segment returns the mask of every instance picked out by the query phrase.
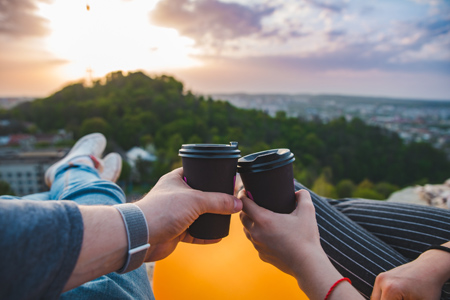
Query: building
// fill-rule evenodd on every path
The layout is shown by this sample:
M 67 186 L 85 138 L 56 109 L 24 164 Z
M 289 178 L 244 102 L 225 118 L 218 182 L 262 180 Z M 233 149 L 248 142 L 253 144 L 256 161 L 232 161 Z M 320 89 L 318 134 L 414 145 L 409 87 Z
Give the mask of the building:
M 23 152 L 19 151 L 2 149 L 4 150 L 0 154 L 0 180 L 7 182 L 17 196 L 22 196 L 35 193 L 47 191 L 49 189 L 45 184 L 44 175 L 46 170 L 54 163 L 64 157 L 68 150 L 69 149 L 61 150 L 47 149 L 45 150 Z
M 133 147 L 133 148 L 129 150 L 126 154 L 126 156 L 127 160 L 130 165 L 130 166 L 134 168 L 136 166 L 136 162 L 139 160 L 150 162 L 153 162 L 157 160 L 157 158 L 155 155 L 144 149 L 139 147 Z M 152 152 L 155 152 L 154 148 Z

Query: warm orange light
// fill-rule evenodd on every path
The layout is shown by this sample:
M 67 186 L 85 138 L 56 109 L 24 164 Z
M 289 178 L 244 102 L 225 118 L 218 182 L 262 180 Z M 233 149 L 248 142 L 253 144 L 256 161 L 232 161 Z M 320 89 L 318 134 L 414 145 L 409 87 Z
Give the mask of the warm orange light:
M 95 77 L 100 77 L 109 72 L 119 70 L 129 71 L 141 69 L 149 71 L 165 71 L 176 68 L 184 68 L 199 65 L 199 62 L 190 57 L 191 50 L 194 42 L 188 38 L 182 37 L 173 29 L 152 26 L 149 21 L 149 13 L 154 7 L 157 2 L 156 0 L 136 0 L 132 1 L 114 0 L 94 0 L 84 4 L 77 0 L 67 0 L 63 1 L 57 1 L 50 5 L 46 4 L 40 4 L 40 15 L 48 19 L 51 33 L 45 41 L 47 50 L 60 58 L 68 61 L 63 70 L 65 77 L 79 78 L 84 76 L 87 69 L 91 69 Z
M 165 300 L 175 300 L 179 299 L 190 300 L 271 300 L 275 299 L 304 300 L 308 299 L 299 288 L 295 279 L 272 266 L 260 260 L 257 252 L 246 238 L 239 218 L 236 213 L 231 219 L 230 235 L 216 245 L 200 245 L 180 244 L 174 253 L 167 258 L 156 263 L 153 284 L 156 299 Z

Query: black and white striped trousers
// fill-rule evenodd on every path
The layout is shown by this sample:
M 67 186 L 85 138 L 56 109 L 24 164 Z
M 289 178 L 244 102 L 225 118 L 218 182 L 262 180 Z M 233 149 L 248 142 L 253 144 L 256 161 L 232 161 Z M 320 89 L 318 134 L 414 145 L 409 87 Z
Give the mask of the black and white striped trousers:
M 365 298 L 369 299 L 372 291 L 376 276 L 381 273 L 414 260 L 431 245 L 438 245 L 450 241 L 450 210 L 404 203 L 397 203 L 375 200 L 353 199 L 333 200 L 322 197 L 309 190 L 313 202 L 316 210 L 316 215 L 322 246 L 330 260 L 342 275 L 351 279 L 353 285 Z M 447 283 L 443 289 L 441 299 L 450 299 L 450 287 Z M 296 190 L 307 189 L 296 181 L 295 186 Z

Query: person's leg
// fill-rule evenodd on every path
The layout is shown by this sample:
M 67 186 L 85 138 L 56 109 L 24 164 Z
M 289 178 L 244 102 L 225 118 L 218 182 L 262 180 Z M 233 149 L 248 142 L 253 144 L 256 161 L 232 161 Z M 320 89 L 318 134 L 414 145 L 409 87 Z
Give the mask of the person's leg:
M 82 157 L 59 167 L 56 173 L 55 178 L 50 191 L 50 198 L 60 200 L 72 200 L 81 205 L 112 205 L 126 202 L 125 196 L 122 190 L 113 182 L 101 179 L 98 172 L 93 166 L 86 163 Z M 145 264 L 131 272 L 121 275 L 115 273 L 111 273 L 100 277 L 68 292 L 62 294 L 61 299 L 154 299 L 147 274 Z
M 377 275 L 414 259 L 418 255 L 416 251 L 423 251 L 431 244 L 437 244 L 445 242 L 450 239 L 448 231 L 450 225 L 446 224 L 434 235 L 430 232 L 439 227 L 445 219 L 449 220 L 450 213 L 445 210 L 413 206 L 406 204 L 389 203 L 384 201 L 352 199 L 338 200 L 324 198 L 310 191 L 315 206 L 322 246 L 330 259 L 338 270 L 345 276 L 351 278 L 354 286 L 366 297 L 371 293 L 373 283 Z M 441 299 L 450 299 L 450 287 L 446 284 L 443 289 Z M 391 231 L 390 238 L 386 239 L 387 234 L 376 236 L 381 231 Z M 405 233 L 409 233 L 414 240 L 410 245 Z M 408 244 L 415 251 L 400 251 L 400 249 L 406 248 Z M 296 189 L 307 189 L 296 181 L 295 185 Z M 396 242 L 391 247 L 390 242 L 393 238 Z M 384 212 L 391 216 L 386 218 Z M 375 220 L 382 225 L 378 227 Z M 401 218 L 395 215 L 401 213 Z M 423 244 L 429 245 L 423 249 Z M 396 247 L 401 243 L 403 243 L 401 247 Z M 425 225 L 423 229 L 421 225 Z
M 125 300 L 146 299 L 155 300 L 151 289 L 146 271 L 145 265 L 144 265 L 135 270 L 122 275 L 115 273 L 111 273 L 100 277 L 82 285 L 61 295 L 60 299 L 67 300 L 71 299 L 76 300 L 80 300 L 103 299 L 108 300 L 110 299 Z
M 343 200 L 329 200 L 329 203 L 359 225 L 392 247 L 397 251 L 410 260 L 414 260 L 422 253 L 428 249 L 430 245 L 440 245 L 450 240 L 450 211 L 445 209 L 405 203 L 396 203 L 376 200 L 356 199 L 345 199 Z M 444 285 L 442 292 L 441 299 L 450 299 L 450 282 Z
M 125 195 L 119 186 L 113 182 L 101 179 L 98 172 L 95 168 L 92 162 L 89 162 L 89 157 L 81 157 L 61 166 L 56 170 L 55 178 L 50 190 L 50 198 L 57 200 L 71 200 L 81 205 L 111 205 L 125 203 Z
M 81 205 L 111 205 L 124 203 L 126 199 L 122 190 L 115 183 L 101 179 L 96 169 L 83 161 L 75 160 L 58 168 L 50 192 L 50 198 L 60 200 L 72 200 Z M 62 294 L 61 299 L 154 299 L 147 274 L 145 264 L 131 272 L 121 275 L 115 273 L 111 273 L 100 277 L 68 292 Z
M 331 205 L 340 211 L 355 222 L 388 244 L 404 256 L 411 260 L 415 259 L 422 253 L 428 249 L 430 245 L 439 245 L 444 243 L 450 241 L 450 210 L 426 206 L 403 203 L 398 203 L 374 200 L 357 199 L 331 201 Z
M 50 197 L 49 192 L 41 192 L 43 193 L 29 194 L 31 195 L 21 196 L 22 197 L 16 196 L 4 195 L 0 196 L 0 199 L 5 200 L 20 200 L 22 199 L 27 200 L 31 200 L 42 201 L 51 200 Z
M 83 137 L 76 143 L 65 157 L 51 166 L 45 173 L 45 182 L 50 187 L 49 198 L 53 200 L 72 200 L 81 205 L 111 205 L 125 202 L 125 196 L 122 190 L 113 182 L 101 179 L 97 170 L 102 168 L 101 156 L 106 145 L 106 138 L 101 134 L 95 133 Z M 133 271 L 122 275 L 111 273 L 100 277 L 68 292 L 60 296 L 64 299 L 154 299 L 146 271 L 145 265 Z

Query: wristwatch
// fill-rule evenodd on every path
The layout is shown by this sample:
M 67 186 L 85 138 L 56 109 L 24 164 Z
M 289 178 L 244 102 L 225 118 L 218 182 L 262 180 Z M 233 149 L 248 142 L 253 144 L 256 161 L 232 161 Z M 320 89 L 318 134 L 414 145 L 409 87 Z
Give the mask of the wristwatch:
M 117 273 L 122 274 L 136 269 L 141 266 L 144 261 L 147 251 L 150 246 L 148 242 L 148 235 L 149 237 L 147 222 L 144 214 L 140 208 L 134 204 L 128 203 L 125 204 L 113 205 L 120 213 L 124 222 L 127 234 L 128 244 L 128 251 L 126 261 L 123 267 L 116 271 Z

